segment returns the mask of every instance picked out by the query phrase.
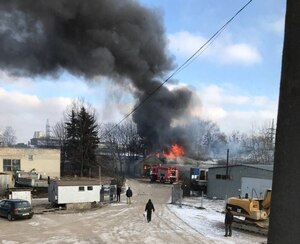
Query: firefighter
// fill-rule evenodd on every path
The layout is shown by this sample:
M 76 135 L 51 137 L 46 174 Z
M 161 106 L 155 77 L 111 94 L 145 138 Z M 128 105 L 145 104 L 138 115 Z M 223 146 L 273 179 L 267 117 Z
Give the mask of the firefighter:
M 151 200 L 152 199 L 149 199 L 145 207 L 145 211 L 147 211 L 147 219 L 148 223 L 151 221 L 152 209 L 154 213 L 155 211 L 154 206 Z

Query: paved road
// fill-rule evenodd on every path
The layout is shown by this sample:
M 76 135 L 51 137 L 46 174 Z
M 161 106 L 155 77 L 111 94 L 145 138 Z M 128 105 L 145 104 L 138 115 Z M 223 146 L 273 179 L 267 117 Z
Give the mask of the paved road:
M 126 198 L 123 193 L 121 196 L 121 203 L 111 204 L 102 208 L 85 212 L 71 213 L 60 212 L 35 215 L 31 220 L 17 221 L 10 222 L 5 219 L 0 219 L 0 240 L 4 243 L 66 243 L 78 243 L 82 244 L 87 243 L 164 243 L 178 243 L 182 244 L 191 243 L 213 243 L 204 239 L 205 237 L 190 227 L 180 219 L 170 212 L 167 205 L 170 202 L 171 190 L 172 185 L 155 184 L 151 184 L 147 181 L 129 179 L 126 183 L 133 191 L 133 200 L 131 205 L 126 205 Z M 152 221 L 148 224 L 143 216 L 145 205 L 149 198 L 151 198 L 156 210 Z

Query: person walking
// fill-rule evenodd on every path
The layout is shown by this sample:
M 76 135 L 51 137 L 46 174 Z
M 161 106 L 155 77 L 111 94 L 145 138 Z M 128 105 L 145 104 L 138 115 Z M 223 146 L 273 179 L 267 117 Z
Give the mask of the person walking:
M 104 194 L 105 192 L 104 187 L 102 184 L 100 191 L 100 202 L 104 202 Z
M 229 236 L 229 238 L 232 234 L 232 229 L 233 215 L 230 210 L 229 208 L 226 209 L 225 220 L 225 235 L 224 235 L 225 237 Z
M 151 200 L 152 199 L 149 199 L 145 207 L 145 211 L 147 212 L 147 219 L 148 223 L 151 221 L 152 209 L 154 213 L 155 211 L 154 206 Z
M 132 190 L 130 188 L 129 186 L 126 192 L 127 202 L 127 204 L 131 204 Z
M 120 186 L 117 186 L 117 202 L 120 202 L 121 188 Z

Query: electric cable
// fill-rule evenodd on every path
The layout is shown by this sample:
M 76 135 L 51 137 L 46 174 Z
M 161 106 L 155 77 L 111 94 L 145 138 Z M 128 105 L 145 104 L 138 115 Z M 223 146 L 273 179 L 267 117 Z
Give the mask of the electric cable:
M 184 69 L 189 65 L 203 53 L 217 38 L 225 29 L 236 17 L 239 14 L 254 0 L 249 0 L 246 4 L 235 13 L 228 21 L 211 36 L 201 47 L 197 50 L 182 64 L 158 86 L 143 99 L 140 102 L 134 109 L 132 109 L 130 113 L 129 113 L 115 125 L 107 132 L 105 133 L 109 133 L 122 123 L 125 120 L 136 111 L 149 99 L 166 83 L 176 74 L 180 72 Z

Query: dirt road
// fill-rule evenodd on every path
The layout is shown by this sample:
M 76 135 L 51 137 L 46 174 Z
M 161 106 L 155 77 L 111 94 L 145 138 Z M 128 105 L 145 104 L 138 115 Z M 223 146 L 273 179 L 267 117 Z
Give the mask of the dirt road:
M 77 213 L 64 213 L 60 212 L 43 214 L 36 214 L 31 220 L 17 221 L 10 222 L 5 219 L 0 218 L 0 240 L 4 243 L 68 243 L 152 243 L 181 243 L 212 243 L 211 241 L 207 241 L 203 235 L 191 228 L 185 223 L 168 210 L 167 204 L 170 202 L 171 190 L 172 185 L 155 184 L 151 184 L 147 181 L 133 180 L 127 180 L 126 185 L 131 187 L 133 191 L 132 205 L 126 205 L 126 198 L 124 194 L 121 195 L 121 203 L 111 204 L 99 209 Z M 148 223 L 143 216 L 145 205 L 149 198 L 151 198 L 156 210 L 150 223 Z

